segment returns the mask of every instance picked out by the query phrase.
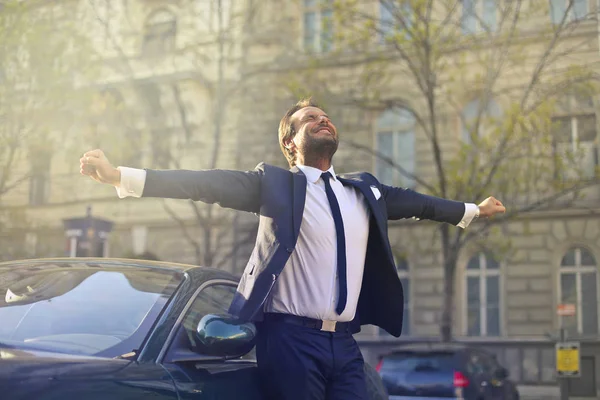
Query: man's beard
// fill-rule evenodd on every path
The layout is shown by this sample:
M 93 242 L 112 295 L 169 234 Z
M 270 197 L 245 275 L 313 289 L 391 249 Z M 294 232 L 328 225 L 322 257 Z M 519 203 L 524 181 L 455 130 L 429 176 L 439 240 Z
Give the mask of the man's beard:
M 331 160 L 338 147 L 338 142 L 337 138 L 331 137 L 308 137 L 301 145 L 300 149 L 299 149 L 304 156 L 305 160 L 320 160 L 324 159 Z

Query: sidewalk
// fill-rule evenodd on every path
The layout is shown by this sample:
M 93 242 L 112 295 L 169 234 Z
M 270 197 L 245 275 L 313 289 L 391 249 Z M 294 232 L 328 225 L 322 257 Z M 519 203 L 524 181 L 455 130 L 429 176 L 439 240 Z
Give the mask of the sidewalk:
M 518 385 L 518 389 L 520 396 L 520 400 L 560 400 L 560 392 L 558 387 L 552 386 L 540 386 Z
M 518 389 L 520 396 L 520 400 L 560 400 L 560 389 L 556 386 L 544 386 L 522 385 L 518 385 Z M 569 396 L 569 400 L 594 400 L 599 399 L 596 397 L 581 397 Z

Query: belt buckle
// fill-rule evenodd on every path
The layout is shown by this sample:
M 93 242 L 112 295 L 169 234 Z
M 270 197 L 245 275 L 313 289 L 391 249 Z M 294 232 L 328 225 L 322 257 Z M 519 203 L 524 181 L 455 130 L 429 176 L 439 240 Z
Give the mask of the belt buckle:
M 336 325 L 337 321 L 327 320 L 322 320 L 322 324 L 321 331 L 334 332 L 336 331 Z

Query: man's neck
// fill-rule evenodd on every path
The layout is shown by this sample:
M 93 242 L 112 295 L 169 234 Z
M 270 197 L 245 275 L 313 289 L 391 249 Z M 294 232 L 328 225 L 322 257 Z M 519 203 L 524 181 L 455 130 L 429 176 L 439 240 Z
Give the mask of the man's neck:
M 315 168 L 320 170 L 324 172 L 330 169 L 331 167 L 331 160 L 326 160 L 322 159 L 312 160 L 305 158 L 298 157 L 297 163 L 303 165 Z

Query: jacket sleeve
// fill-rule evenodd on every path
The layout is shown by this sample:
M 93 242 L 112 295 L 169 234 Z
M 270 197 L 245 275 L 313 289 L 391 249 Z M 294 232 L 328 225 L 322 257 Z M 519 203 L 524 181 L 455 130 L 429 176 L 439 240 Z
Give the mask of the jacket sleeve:
M 419 193 L 412 190 L 389 186 L 381 184 L 382 195 L 386 204 L 388 219 L 393 220 L 409 218 L 417 218 L 449 223 L 453 225 L 458 225 L 461 221 L 465 213 L 465 203 L 440 198 Z
M 261 202 L 261 185 L 263 173 L 263 169 L 260 164 L 255 170 L 251 171 L 217 170 L 199 170 L 195 171 L 187 170 L 147 170 L 146 179 L 142 197 L 153 197 L 177 199 L 190 199 L 196 201 L 200 201 L 211 204 L 217 204 L 223 207 L 244 211 L 259 213 Z

